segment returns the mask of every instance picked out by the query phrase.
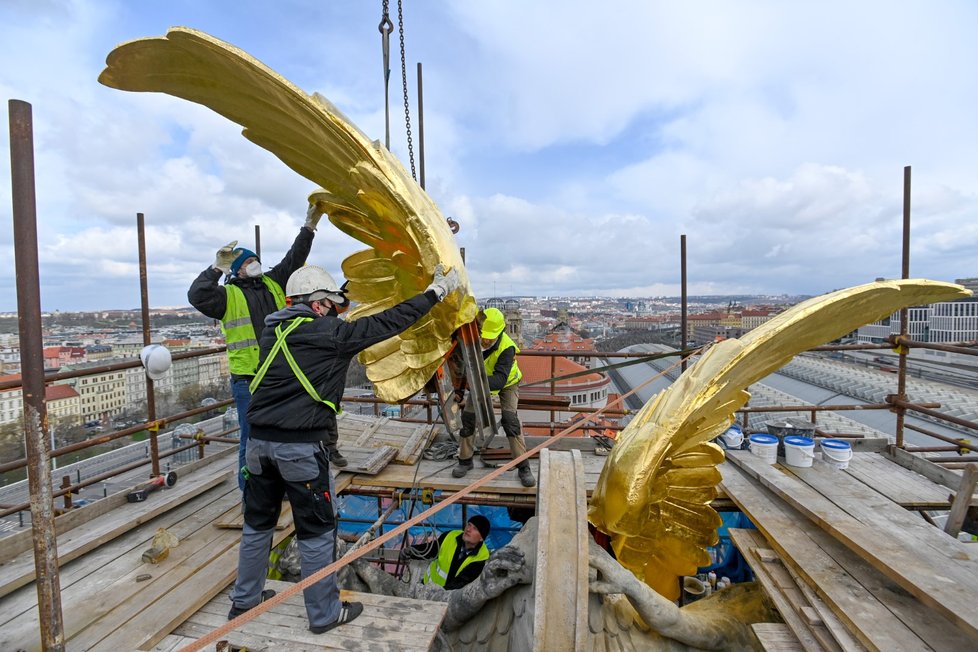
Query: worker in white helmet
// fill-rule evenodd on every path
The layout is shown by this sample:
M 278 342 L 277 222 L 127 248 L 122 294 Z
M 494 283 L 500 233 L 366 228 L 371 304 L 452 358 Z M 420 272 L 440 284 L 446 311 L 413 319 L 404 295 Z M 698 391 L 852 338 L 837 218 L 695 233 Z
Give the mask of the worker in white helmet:
M 260 340 L 260 363 L 251 387 L 252 398 L 248 413 L 250 433 L 246 454 L 247 479 L 244 497 L 244 518 L 237 579 L 231 595 L 233 605 L 228 618 L 234 618 L 274 593 L 263 589 L 267 571 L 269 551 L 284 496 L 289 495 L 301 559 L 303 579 L 334 561 L 335 535 L 331 457 L 336 455 L 337 428 L 336 419 L 350 361 L 360 352 L 411 327 L 448 294 L 460 288 L 461 281 L 455 268 L 446 274 L 439 264 L 426 291 L 375 315 L 348 321 L 338 318 L 350 305 L 343 289 L 321 267 L 305 266 L 291 275 L 285 289 L 292 305 L 269 316 Z M 334 574 L 305 589 L 304 596 L 311 632 L 320 634 L 355 619 L 362 611 L 361 603 L 341 603 Z

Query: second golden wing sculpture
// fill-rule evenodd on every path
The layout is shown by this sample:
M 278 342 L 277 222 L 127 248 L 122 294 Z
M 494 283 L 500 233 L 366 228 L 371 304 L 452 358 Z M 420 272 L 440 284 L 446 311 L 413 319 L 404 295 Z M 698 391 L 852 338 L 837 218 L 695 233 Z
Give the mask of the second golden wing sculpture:
M 243 136 L 273 153 L 293 170 L 322 187 L 308 198 L 324 209 L 335 226 L 369 247 L 343 260 L 343 273 L 350 282 L 348 295 L 359 304 L 349 315 L 350 319 L 378 312 L 418 293 L 430 283 L 436 265 L 458 269 L 464 286 L 434 307 L 422 320 L 399 336 L 366 350 L 361 356 L 378 397 L 393 403 L 415 394 L 434 373 L 451 344 L 451 333 L 474 319 L 477 308 L 458 247 L 444 217 L 424 190 L 413 180 L 397 159 L 380 144 L 369 139 L 323 96 L 307 94 L 240 49 L 196 30 L 172 27 L 165 37 L 141 39 L 124 43 L 111 51 L 99 82 L 120 90 L 161 92 L 201 104 L 243 126 Z
M 720 474 L 716 467 L 725 458 L 722 449 L 710 442 L 732 424 L 735 412 L 748 401 L 747 387 L 788 363 L 795 354 L 827 342 L 905 307 L 964 298 L 972 293 L 959 285 L 918 279 L 875 282 L 835 292 L 802 302 L 738 339 L 725 340 L 713 346 L 673 384 L 649 401 L 623 430 L 605 464 L 590 502 L 589 519 L 596 527 L 610 535 L 618 560 L 659 593 L 671 599 L 679 598 L 678 576 L 695 574 L 698 568 L 711 564 L 706 548 L 716 544 L 720 517 L 709 504 L 717 495 Z

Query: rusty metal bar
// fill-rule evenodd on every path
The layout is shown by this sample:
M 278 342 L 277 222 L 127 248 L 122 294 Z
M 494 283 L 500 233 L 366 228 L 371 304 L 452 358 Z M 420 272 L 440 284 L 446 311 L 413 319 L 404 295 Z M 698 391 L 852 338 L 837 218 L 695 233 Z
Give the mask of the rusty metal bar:
M 131 463 L 97 475 L 93 476 L 53 493 L 53 498 L 56 498 L 64 494 L 66 490 L 70 491 L 74 491 L 97 483 L 148 464 L 150 460 L 144 460 Z M 7 505 L 0 512 L 0 518 L 28 509 L 31 503 L 21 503 L 23 504 L 13 506 Z M 198 443 L 192 443 L 185 446 L 179 447 L 163 453 L 160 456 L 162 459 L 196 447 Z
M 688 341 L 688 323 L 687 300 L 687 274 L 686 235 L 682 233 L 680 237 L 681 279 L 681 335 L 682 341 L 678 349 L 686 349 Z M 681 371 L 684 372 L 688 366 L 685 357 L 681 364 Z
M 556 374 L 556 356 L 550 358 L 550 375 L 551 379 L 555 378 Z M 551 380 L 550 385 L 550 389 L 551 395 L 555 395 L 556 389 L 556 380 Z M 552 409 L 550 411 L 550 422 L 553 424 L 556 420 L 556 410 Z M 556 433 L 555 429 L 551 424 L 550 432 L 551 437 Z
M 872 404 L 850 404 L 828 405 L 800 405 L 745 407 L 738 410 L 738 413 L 763 413 L 786 412 L 831 411 L 847 411 L 876 410 L 883 409 L 890 410 L 893 406 L 888 403 L 876 403 Z M 940 407 L 940 403 L 917 404 L 919 405 Z
M 55 381 L 88 376 L 101 373 L 121 370 L 143 366 L 139 357 L 122 362 L 116 362 L 68 371 L 44 374 L 44 383 L 49 384 Z M 180 352 L 171 354 L 173 361 L 222 353 L 226 351 L 226 346 L 220 346 Z M 18 378 L 0 382 L 0 391 L 22 387 L 22 380 Z
M 910 219 L 911 197 L 911 166 L 904 166 L 903 218 L 902 241 L 902 279 L 909 279 L 910 253 Z M 907 368 L 907 356 L 908 350 L 904 347 L 898 347 L 899 358 L 897 384 L 897 397 L 902 400 L 906 400 Z M 896 408 L 895 442 L 896 446 L 902 449 L 905 445 L 904 440 L 905 408 L 901 406 Z M 905 307 L 900 310 L 900 338 L 906 338 L 908 331 L 909 309 Z
M 948 446 L 925 446 L 915 447 L 907 446 L 904 450 L 912 453 L 935 452 L 955 452 L 961 449 L 959 446 Z M 978 450 L 972 447 L 971 450 Z
M 964 342 L 953 344 L 947 344 L 923 342 L 915 341 L 902 336 L 892 336 L 889 338 L 893 347 L 901 346 L 906 346 L 912 348 L 921 348 L 962 354 L 967 355 L 978 356 L 978 348 L 967 348 L 968 346 L 978 347 L 978 341 Z
M 938 419 L 959 425 L 974 430 L 978 430 L 978 423 L 953 416 L 943 414 L 935 410 L 929 409 L 922 404 L 916 404 L 901 399 L 897 396 L 892 395 L 887 397 L 887 400 L 895 406 L 900 407 L 931 416 Z
M 151 329 L 149 311 L 147 272 L 147 264 L 145 240 L 145 226 L 143 213 L 137 213 L 137 224 L 141 310 L 142 334 L 144 347 L 151 344 Z M 148 374 L 145 374 L 148 421 L 156 422 L 155 384 Z M 157 442 L 158 427 L 150 426 L 149 431 L 153 477 L 160 474 L 158 440 Z
M 978 462 L 978 456 L 956 456 L 954 457 L 930 457 L 926 458 L 928 461 L 941 464 L 962 464 L 973 462 Z M 953 467 L 956 468 L 963 468 L 961 467 Z
M 912 424 L 906 424 L 906 428 L 926 435 L 939 440 L 955 445 L 955 449 L 962 448 L 966 448 L 971 450 L 978 451 L 978 446 L 964 441 L 960 438 L 955 438 L 937 433 Z
M 46 410 L 43 359 L 43 345 L 38 260 L 36 199 L 35 187 L 32 108 L 29 103 L 18 100 L 8 100 L 9 116 L 12 204 L 19 335 L 22 370 L 23 430 L 26 444 L 35 569 L 41 644 L 44 650 L 64 651 L 64 632 L 60 596 L 60 585 L 49 453 L 48 419 Z
M 425 189 L 425 165 L 424 132 L 423 82 L 422 64 L 418 61 L 417 66 L 417 87 L 418 109 L 418 133 L 419 155 L 419 182 L 422 189 Z
M 51 453 L 58 456 L 98 445 L 151 428 L 155 425 L 161 427 L 174 422 L 233 403 L 233 399 L 227 399 L 209 406 L 202 406 L 166 417 L 152 423 L 145 423 L 112 433 L 57 449 Z M 27 463 L 26 459 L 22 458 L 11 462 L 0 464 L 0 474 L 24 467 Z

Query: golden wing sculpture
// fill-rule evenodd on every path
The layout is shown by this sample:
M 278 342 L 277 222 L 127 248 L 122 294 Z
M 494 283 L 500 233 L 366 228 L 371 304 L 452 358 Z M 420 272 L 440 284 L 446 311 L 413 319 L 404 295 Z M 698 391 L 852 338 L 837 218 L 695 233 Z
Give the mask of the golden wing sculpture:
M 706 548 L 717 543 L 720 517 L 709 504 L 716 497 L 720 474 L 716 467 L 725 458 L 722 449 L 710 442 L 732 424 L 735 412 L 749 400 L 746 388 L 789 362 L 793 356 L 909 306 L 970 297 L 971 292 L 956 284 L 913 279 L 876 282 L 830 293 L 799 304 L 738 339 L 725 340 L 713 346 L 673 384 L 646 404 L 620 435 L 603 468 L 590 502 L 589 519 L 596 527 L 610 535 L 619 561 L 659 593 L 671 599 L 679 598 L 678 576 L 695 574 L 698 568 L 711 564 Z
M 348 318 L 374 314 L 418 293 L 430 283 L 436 265 L 442 263 L 446 270 L 458 268 L 464 287 L 435 306 L 425 318 L 399 336 L 366 350 L 361 356 L 378 397 L 393 403 L 415 394 L 434 373 L 451 344 L 451 335 L 458 327 L 475 319 L 477 308 L 454 236 L 434 202 L 382 145 L 367 138 L 324 97 L 307 94 L 240 49 L 193 29 L 171 28 L 165 37 L 141 39 L 124 43 L 110 52 L 99 82 L 120 90 L 161 92 L 201 104 L 244 127 L 243 136 L 276 155 L 291 169 L 322 187 L 308 198 L 322 207 L 336 227 L 370 247 L 346 258 L 342 264 L 351 299 L 359 303 Z

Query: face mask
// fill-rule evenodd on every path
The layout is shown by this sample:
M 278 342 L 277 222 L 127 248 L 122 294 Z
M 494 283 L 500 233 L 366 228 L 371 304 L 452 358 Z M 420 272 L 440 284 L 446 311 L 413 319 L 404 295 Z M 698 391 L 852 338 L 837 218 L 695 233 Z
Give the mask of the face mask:
M 261 263 L 256 260 L 251 262 L 246 266 L 244 268 L 244 275 L 251 278 L 260 277 L 262 273 Z

